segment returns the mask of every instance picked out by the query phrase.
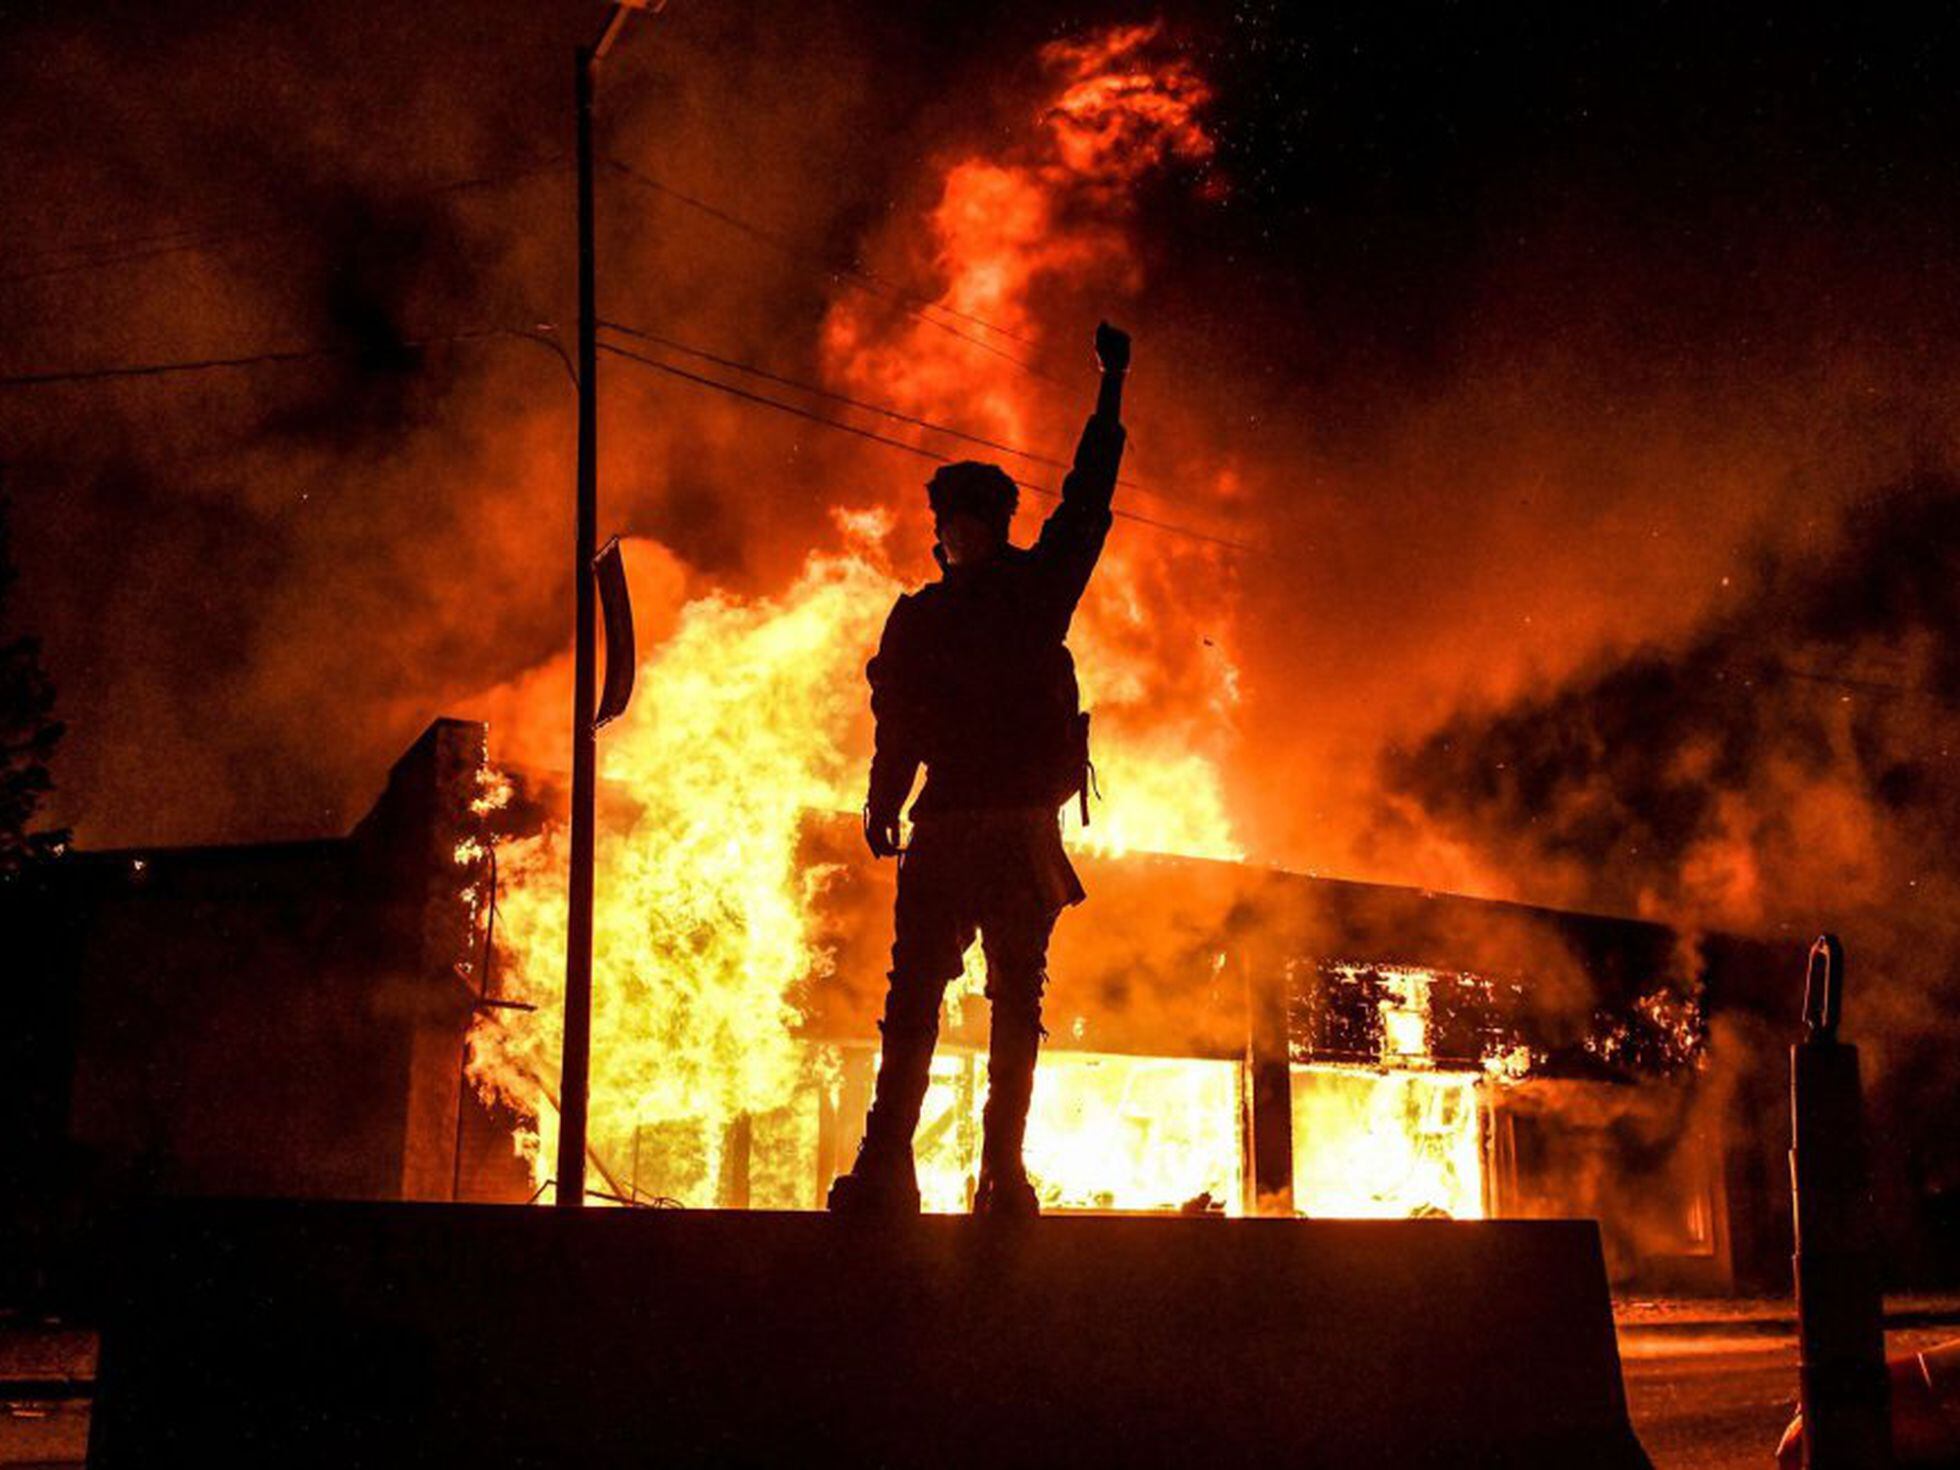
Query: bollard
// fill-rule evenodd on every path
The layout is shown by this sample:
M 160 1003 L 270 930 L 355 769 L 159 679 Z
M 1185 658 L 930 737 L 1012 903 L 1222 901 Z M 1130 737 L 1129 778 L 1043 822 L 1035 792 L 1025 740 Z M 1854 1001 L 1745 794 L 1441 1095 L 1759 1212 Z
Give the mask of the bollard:
M 1844 984 L 1843 949 L 1835 935 L 1820 936 L 1810 951 L 1804 999 L 1805 1037 L 1791 1047 L 1792 1129 L 1791 1166 L 1795 1223 L 1794 1272 L 1800 1340 L 1800 1398 L 1804 1465 L 1810 1470 L 1880 1470 L 1892 1463 L 1880 1285 L 1856 1048 L 1838 1040 Z

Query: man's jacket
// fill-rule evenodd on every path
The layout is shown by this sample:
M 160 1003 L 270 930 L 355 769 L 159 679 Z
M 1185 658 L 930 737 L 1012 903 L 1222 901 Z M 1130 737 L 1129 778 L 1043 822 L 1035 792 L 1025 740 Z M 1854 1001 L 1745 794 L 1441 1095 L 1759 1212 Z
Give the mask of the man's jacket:
M 888 618 L 878 651 L 867 667 L 877 732 L 868 806 L 873 820 L 897 815 L 923 763 L 928 781 L 913 809 L 914 819 L 942 812 L 1014 808 L 1059 808 L 1082 779 L 1082 733 L 1074 665 L 1065 643 L 1073 615 L 1101 552 L 1112 518 L 1110 505 L 1126 436 L 1120 423 L 1092 417 L 1085 428 L 1061 497 L 1031 548 L 1007 547 L 977 567 L 944 567 L 941 580 L 899 598 Z

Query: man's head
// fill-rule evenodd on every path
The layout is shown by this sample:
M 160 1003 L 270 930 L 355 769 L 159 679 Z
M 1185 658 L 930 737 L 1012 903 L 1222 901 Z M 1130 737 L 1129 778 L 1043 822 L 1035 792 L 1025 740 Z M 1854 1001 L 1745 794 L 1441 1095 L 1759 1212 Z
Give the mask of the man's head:
M 981 462 L 967 461 L 945 465 L 932 476 L 927 488 L 941 551 L 948 566 L 971 565 L 988 559 L 1007 544 L 1009 528 L 1019 498 L 1014 481 L 998 466 Z

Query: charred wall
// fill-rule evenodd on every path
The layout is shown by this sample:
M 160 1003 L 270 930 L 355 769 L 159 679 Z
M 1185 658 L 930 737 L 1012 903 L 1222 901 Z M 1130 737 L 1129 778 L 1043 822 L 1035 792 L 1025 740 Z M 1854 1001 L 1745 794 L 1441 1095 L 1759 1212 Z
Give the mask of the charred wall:
M 479 1191 L 522 1197 L 507 1141 L 467 1099 L 459 1117 L 459 1065 L 471 997 L 456 964 L 470 953 L 471 916 L 454 850 L 466 831 L 484 734 L 480 726 L 439 721 L 400 759 L 372 812 L 350 836 L 297 843 L 69 855 L 0 892 L 8 952 L 7 1005 L 24 1023 L 9 1029 L 0 1061 L 6 1228 L 19 1248 L 0 1253 L 61 1278 L 65 1253 L 129 1202 L 163 1194 L 353 1198 L 450 1198 L 460 1173 Z

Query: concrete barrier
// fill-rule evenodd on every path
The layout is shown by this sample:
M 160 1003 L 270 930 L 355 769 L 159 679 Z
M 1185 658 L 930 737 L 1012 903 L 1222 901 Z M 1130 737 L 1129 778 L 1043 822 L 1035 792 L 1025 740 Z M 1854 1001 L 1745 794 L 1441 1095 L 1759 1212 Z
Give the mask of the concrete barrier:
M 958 1465 L 1647 1466 L 1628 1424 L 1598 1236 L 1590 1222 L 1370 1222 L 1059 1217 L 1015 1227 L 939 1216 L 884 1226 L 791 1214 L 269 1202 L 185 1204 L 157 1213 L 132 1239 L 105 1327 L 90 1463 L 105 1470 L 142 1465 Z

